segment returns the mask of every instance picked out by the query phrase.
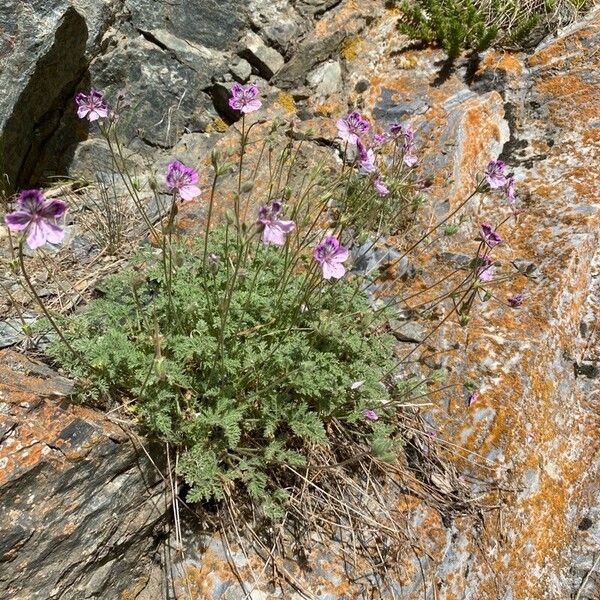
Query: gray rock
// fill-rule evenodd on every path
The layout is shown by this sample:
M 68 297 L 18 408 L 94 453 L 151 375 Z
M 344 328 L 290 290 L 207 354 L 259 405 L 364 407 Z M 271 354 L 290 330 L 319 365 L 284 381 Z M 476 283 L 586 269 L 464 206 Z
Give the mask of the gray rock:
M 368 276 L 375 273 L 377 270 L 397 261 L 399 261 L 395 266 L 396 273 L 400 276 L 406 273 L 409 266 L 409 262 L 407 257 L 402 257 L 401 253 L 392 248 L 381 247 L 381 243 L 374 244 L 372 240 L 368 240 L 360 246 L 352 248 L 353 263 L 353 270 Z
M 457 268 L 463 268 L 465 269 L 470 267 L 473 257 L 464 254 L 448 252 L 442 252 L 439 257 L 442 261 L 446 262 Z
M 177 37 L 202 46 L 219 50 L 225 50 L 231 47 L 237 40 L 244 24 L 243 13 L 246 0 L 188 0 L 179 3 L 167 2 L 158 2 L 154 0 L 125 0 L 125 5 L 130 13 L 133 26 L 137 29 L 149 30 L 162 29 Z
M 259 74 L 267 79 L 269 79 L 280 70 L 284 63 L 284 58 L 275 50 L 267 46 L 259 36 L 253 32 L 248 32 L 241 41 L 239 54 L 258 70 Z
M 247 82 L 250 77 L 252 73 L 252 68 L 249 62 L 242 58 L 237 58 L 239 59 L 233 61 L 229 68 L 229 69 L 235 80 L 241 83 Z
M 7 0 L 0 5 L 0 30 L 7 41 L 8 46 L 2 48 L 2 68 L 0 72 L 0 88 L 4 91 L 0 96 L 0 140 L 3 148 L 0 154 L 0 172 L 6 173 L 13 185 L 17 186 L 22 181 L 28 181 L 36 170 L 44 143 L 60 121 L 66 98 L 72 96 L 73 82 L 79 80 L 85 69 L 89 53 L 88 38 L 96 32 L 90 31 L 85 19 L 67 0 Z
M 16 318 L 10 318 L 0 322 L 0 348 L 10 347 L 21 342 L 27 338 L 27 335 L 24 330 L 23 321 L 27 327 L 27 325 L 32 325 L 38 317 L 38 315 L 28 312 L 23 315 L 23 320 Z
M 422 342 L 427 336 L 429 332 L 425 327 L 414 321 L 400 321 L 392 318 L 389 323 L 392 334 L 400 341 L 418 343 Z
M 140 33 L 147 39 L 167 51 L 172 52 L 176 60 L 190 68 L 198 74 L 197 85 L 202 88 L 209 86 L 213 76 L 225 70 L 226 60 L 224 54 L 216 50 L 212 50 L 201 45 L 178 37 L 164 29 L 157 29 L 147 30 L 140 29 Z
M 288 0 L 250 0 L 248 8 L 248 18 L 253 27 L 260 31 L 263 38 L 276 48 L 285 53 L 299 36 L 306 30 L 308 23 L 294 9 Z
M 0 483 L 0 560 L 4 565 L 0 585 L 0 597 L 16 600 L 57 600 L 61 598 L 81 599 L 90 597 L 115 598 L 145 579 L 151 567 L 155 545 L 153 534 L 160 528 L 167 511 L 161 479 L 157 471 L 121 430 L 107 421 L 105 416 L 90 410 L 84 411 L 56 401 L 70 393 L 71 384 L 48 369 L 11 352 L 4 352 L 0 357 L 0 461 L 2 468 Z M 158 454 L 153 459 L 161 464 Z
M 333 8 L 342 2 L 339 0 L 298 0 L 296 4 L 298 10 L 302 15 L 311 16 L 319 15 Z
M 314 89 L 315 93 L 320 96 L 327 97 L 339 90 L 342 82 L 342 70 L 339 61 L 335 60 L 330 60 L 315 68 L 307 77 L 307 84 Z
M 306 79 L 307 73 L 311 71 L 315 66 L 329 59 L 339 48 L 345 37 L 345 31 L 336 31 L 326 37 L 313 37 L 306 40 L 298 49 L 288 63 L 286 63 L 273 80 L 274 84 L 283 89 L 290 89 L 302 85 Z
M 134 39 L 125 39 L 100 57 L 90 66 L 93 82 L 106 91 L 109 100 L 113 100 L 125 81 L 133 105 L 122 119 L 122 131 L 127 139 L 137 138 L 150 145 L 166 148 L 172 146 L 183 133 L 189 131 L 203 131 L 217 116 L 209 95 L 203 89 L 209 82 L 206 75 L 172 58 L 165 50 L 141 36 Z

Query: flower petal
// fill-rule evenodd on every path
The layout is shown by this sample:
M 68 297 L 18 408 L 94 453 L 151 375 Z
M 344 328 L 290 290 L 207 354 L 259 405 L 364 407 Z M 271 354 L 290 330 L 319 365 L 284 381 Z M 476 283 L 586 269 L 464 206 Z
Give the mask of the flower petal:
M 348 249 L 340 245 L 331 259 L 334 262 L 339 263 L 343 262 L 348 259 L 349 255 L 349 253 Z
M 259 100 L 255 99 L 248 102 L 241 108 L 241 112 L 246 113 L 246 114 L 254 112 L 258 110 L 262 107 L 262 102 Z
M 42 246 L 46 243 L 46 237 L 43 229 L 40 225 L 41 222 L 32 222 L 27 238 L 27 243 L 30 248 L 34 250 Z
M 323 278 L 328 280 L 332 278 L 339 279 L 344 276 L 346 271 L 344 266 L 338 262 L 334 263 L 326 261 L 322 263 Z
M 62 227 L 55 223 L 53 223 L 47 220 L 40 220 L 39 223 L 39 227 L 41 228 L 47 242 L 54 244 L 58 244 L 62 242 L 64 238 L 65 233 Z
M 201 195 L 201 191 L 199 187 L 192 185 L 185 185 L 180 188 L 179 192 L 182 199 L 188 201 L 193 199 L 196 197 Z
M 31 214 L 27 212 L 18 210 L 11 213 L 7 214 L 4 219 L 5 223 L 11 231 L 20 231 L 24 229 L 28 226 L 31 221 Z
M 285 233 L 289 233 L 295 229 L 295 222 L 291 220 L 287 221 L 279 220 L 277 221 L 276 222 L 276 226 Z
M 284 232 L 276 225 L 271 224 L 267 224 L 264 229 L 262 238 L 264 244 L 272 244 L 282 246 L 285 244 L 285 239 Z
M 56 219 L 60 218 L 65 214 L 67 206 L 65 202 L 59 199 L 54 199 L 48 201 L 39 212 L 40 216 L 43 218 L 47 218 Z

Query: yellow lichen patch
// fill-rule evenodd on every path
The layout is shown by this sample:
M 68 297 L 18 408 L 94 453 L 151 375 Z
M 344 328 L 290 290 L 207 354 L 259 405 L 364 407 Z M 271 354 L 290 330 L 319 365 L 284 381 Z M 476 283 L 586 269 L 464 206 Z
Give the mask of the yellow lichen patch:
M 406 70 L 413 69 L 417 66 L 418 62 L 417 56 L 413 53 L 409 53 L 399 57 L 397 61 L 396 60 L 396 65 L 398 68 Z
M 223 120 L 221 117 L 218 117 L 207 126 L 206 131 L 210 133 L 212 132 L 225 133 L 229 127 Z
M 357 58 L 360 54 L 361 48 L 363 44 L 362 39 L 358 36 L 352 36 L 344 41 L 340 52 L 341 56 L 346 60 L 353 60 Z
M 277 103 L 282 107 L 288 112 L 291 113 L 295 112 L 296 108 L 296 104 L 292 95 L 286 92 L 280 92 L 277 97 Z

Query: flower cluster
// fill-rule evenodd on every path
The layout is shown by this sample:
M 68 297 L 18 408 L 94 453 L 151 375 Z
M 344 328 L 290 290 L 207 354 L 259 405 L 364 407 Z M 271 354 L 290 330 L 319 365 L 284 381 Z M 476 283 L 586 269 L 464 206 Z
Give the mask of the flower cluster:
M 11 231 L 27 233 L 26 243 L 32 250 L 43 246 L 48 242 L 56 245 L 64 239 L 64 229 L 56 222 L 66 213 L 66 203 L 58 199 L 46 199 L 40 189 L 22 190 L 17 199 L 18 209 L 5 216 L 5 223 Z
M 370 124 L 360 113 L 353 111 L 337 121 L 338 137 L 347 143 L 356 147 L 359 171 L 363 175 L 372 175 L 374 188 L 377 194 L 383 197 L 387 196 L 390 191 L 376 165 L 376 152 L 389 142 L 394 142 L 401 151 L 403 164 L 411 168 L 416 164 L 418 159 L 415 152 L 415 134 L 413 129 L 396 123 L 391 125 L 387 132 L 373 134 L 371 141 L 371 148 L 368 147 L 366 137 L 370 129 Z

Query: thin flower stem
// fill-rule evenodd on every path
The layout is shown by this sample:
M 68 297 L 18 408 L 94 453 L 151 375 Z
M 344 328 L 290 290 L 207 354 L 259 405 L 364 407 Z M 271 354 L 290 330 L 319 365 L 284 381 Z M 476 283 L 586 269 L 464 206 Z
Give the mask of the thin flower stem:
M 205 231 L 204 239 L 203 262 L 203 270 L 206 270 L 206 265 L 208 249 L 208 243 L 210 227 L 211 223 L 214 204 L 214 198 L 218 179 L 219 175 L 218 171 L 215 167 L 215 171 L 211 187 L 208 210 Z
M 18 256 L 21 272 L 33 299 L 34 299 L 41 309 L 50 324 L 59 337 L 61 341 L 74 357 L 87 368 L 94 371 L 94 367 L 76 351 L 66 338 L 63 332 L 57 324 L 52 316 L 47 309 L 44 303 L 36 291 L 30 279 L 24 264 L 23 241 L 21 240 L 19 244 Z
M 392 267 L 396 265 L 434 232 L 449 220 L 471 200 L 475 195 L 481 191 L 482 182 L 479 182 L 475 190 L 461 203 L 441 221 L 432 227 L 405 251 L 392 265 Z

